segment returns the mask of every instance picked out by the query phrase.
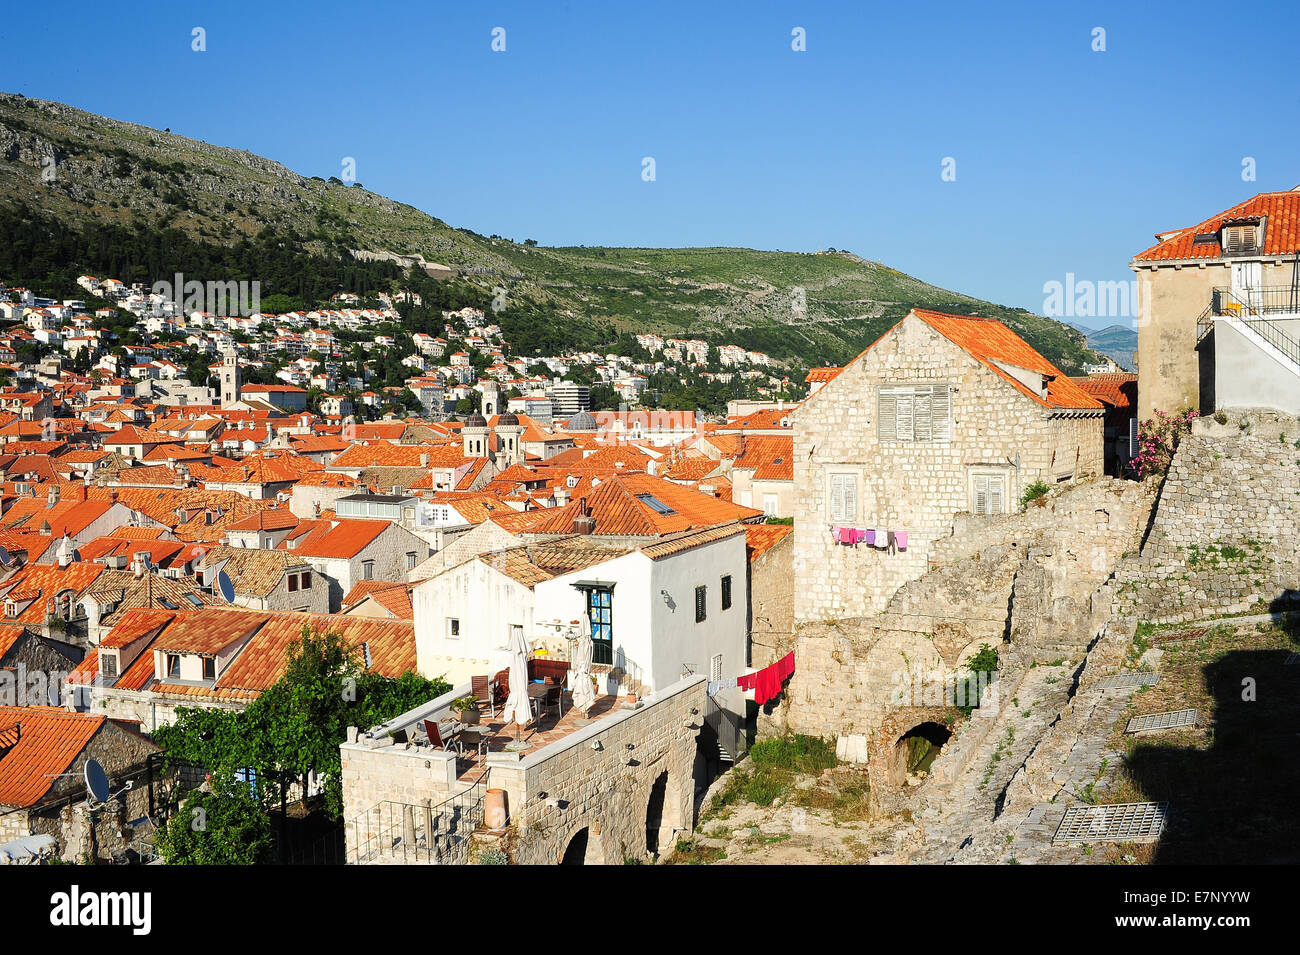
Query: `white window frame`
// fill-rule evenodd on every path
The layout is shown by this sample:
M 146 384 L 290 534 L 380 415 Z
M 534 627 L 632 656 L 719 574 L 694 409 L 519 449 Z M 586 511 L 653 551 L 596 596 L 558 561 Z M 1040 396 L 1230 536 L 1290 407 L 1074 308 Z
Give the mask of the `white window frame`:
M 858 521 L 861 510 L 862 490 L 862 474 L 860 469 L 842 469 L 836 468 L 828 471 L 826 481 L 826 512 L 831 523 L 852 523 Z M 852 486 L 850 491 L 851 497 L 844 498 L 844 481 L 852 481 Z M 842 489 L 837 491 L 837 484 Z
M 446 633 L 447 639 L 460 640 L 460 619 L 453 617 L 447 617 L 447 628 Z
M 971 513 L 978 516 L 992 516 L 1012 513 L 1010 504 L 1011 482 L 1009 473 L 1005 470 L 989 469 L 972 469 L 969 479 L 969 497 Z M 999 510 L 992 510 L 995 487 L 1001 497 Z M 984 483 L 985 505 L 980 510 L 980 483 Z

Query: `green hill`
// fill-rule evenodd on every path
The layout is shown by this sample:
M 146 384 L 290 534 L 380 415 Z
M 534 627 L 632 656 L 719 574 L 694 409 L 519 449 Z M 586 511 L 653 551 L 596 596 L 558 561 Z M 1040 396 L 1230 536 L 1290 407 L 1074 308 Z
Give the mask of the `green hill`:
M 437 277 L 458 275 L 487 294 L 504 287 L 511 321 L 502 323 L 509 337 L 543 348 L 560 344 L 593 347 L 612 343 L 618 333 L 644 331 L 704 338 L 766 352 L 793 367 L 843 363 L 914 306 L 1001 318 L 1068 374 L 1097 359 L 1079 331 L 1052 320 L 933 286 L 881 264 L 844 252 L 791 253 L 731 248 L 665 249 L 540 247 L 475 234 L 355 185 L 302 176 L 267 158 L 84 112 L 64 105 L 0 92 L 0 211 L 24 223 L 24 243 L 32 244 L 31 230 L 41 231 L 42 257 L 13 258 L 12 262 L 45 264 L 63 248 L 76 260 L 61 265 L 104 272 L 112 265 L 132 270 L 116 277 L 153 281 L 174 271 L 166 251 L 179 243 L 162 232 L 174 228 L 198 258 L 230 269 L 234 247 L 246 277 L 264 278 L 263 293 L 305 294 L 306 285 L 294 288 L 288 265 L 269 276 L 257 275 L 255 249 L 287 248 L 293 256 L 316 257 L 310 273 L 331 280 L 359 262 L 388 267 L 353 269 L 365 282 L 392 282 L 413 260 Z M 134 233 L 131 254 L 121 254 L 119 237 Z M 119 252 L 108 260 L 107 245 Z

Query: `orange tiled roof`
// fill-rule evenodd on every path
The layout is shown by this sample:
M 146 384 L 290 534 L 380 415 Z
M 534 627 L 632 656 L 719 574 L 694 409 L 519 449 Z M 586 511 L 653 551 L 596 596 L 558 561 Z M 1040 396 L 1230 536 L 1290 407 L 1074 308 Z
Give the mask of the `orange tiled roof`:
M 804 380 L 807 383 L 823 383 L 832 380 L 836 377 L 843 371 L 843 367 L 819 367 L 810 369 Z
M 1219 241 L 1221 226 L 1234 220 L 1266 218 L 1262 256 L 1290 256 L 1300 250 L 1300 191 L 1260 193 L 1194 226 L 1169 233 L 1161 233 L 1168 238 L 1132 257 L 1134 262 L 1170 261 L 1222 257 L 1222 251 Z M 1214 233 L 1214 242 L 1195 243 L 1196 235 Z
M 1138 375 L 1129 373 L 1101 373 L 1083 377 L 1078 377 L 1071 379 L 1082 389 L 1103 402 L 1117 409 L 1125 409 L 1136 406 Z
M 456 466 L 465 460 L 463 450 L 457 445 L 399 445 L 384 441 L 375 441 L 369 444 L 354 444 L 333 460 L 331 468 L 407 467 L 411 468 Z
M 793 437 L 780 436 L 747 437 L 743 454 L 734 461 L 733 468 L 754 470 L 753 479 L 761 480 L 793 481 Z
M 106 722 L 106 716 L 72 713 L 60 708 L 37 706 L 13 707 L 0 705 L 0 732 L 20 726 L 16 742 L 0 759 L 0 806 L 30 806 L 47 794 L 54 785 L 59 774 L 74 771 L 77 757 Z
M 793 531 L 793 525 L 763 524 L 745 525 L 746 541 L 748 558 L 751 563 L 759 558 Z
M 761 511 L 722 501 L 674 483 L 644 474 L 626 474 L 603 481 L 592 493 L 565 506 L 541 512 L 545 515 L 527 529 L 531 534 L 573 533 L 575 519 L 584 512 L 595 519 L 594 535 L 656 537 L 733 521 L 753 519 L 762 515 Z M 648 498 L 655 499 L 668 508 L 667 514 L 658 511 Z
M 255 514 L 227 525 L 226 530 L 233 531 L 279 530 L 294 527 L 299 523 L 299 518 L 287 509 L 273 509 L 259 511 Z
M 353 557 L 370 544 L 391 525 L 389 521 L 362 519 L 341 519 L 334 522 L 319 522 L 322 526 L 318 526 L 299 539 L 292 551 L 300 556 L 310 557 L 344 559 Z
M 953 315 L 914 308 L 911 313 L 971 355 L 1022 393 L 1048 408 L 1102 409 L 1101 403 L 1078 386 L 1006 325 L 994 319 Z M 1047 398 L 1041 397 L 995 365 L 996 360 L 1051 377 L 1047 387 Z

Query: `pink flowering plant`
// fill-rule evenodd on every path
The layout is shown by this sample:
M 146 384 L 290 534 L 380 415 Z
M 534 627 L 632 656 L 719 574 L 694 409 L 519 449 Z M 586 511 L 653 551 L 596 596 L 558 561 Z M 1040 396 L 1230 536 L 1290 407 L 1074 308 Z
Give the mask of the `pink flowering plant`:
M 1189 409 L 1179 414 L 1170 414 L 1157 410 L 1154 417 L 1140 423 L 1138 434 L 1138 450 L 1130 463 L 1140 478 L 1145 479 L 1151 475 L 1163 475 L 1168 471 L 1174 454 L 1183 437 L 1190 433 L 1193 420 L 1199 417 L 1199 411 Z

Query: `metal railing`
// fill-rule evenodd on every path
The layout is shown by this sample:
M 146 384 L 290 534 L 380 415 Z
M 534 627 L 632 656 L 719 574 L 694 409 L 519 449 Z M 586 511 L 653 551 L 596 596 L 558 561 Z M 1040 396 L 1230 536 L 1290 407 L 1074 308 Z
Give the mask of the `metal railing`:
M 413 864 L 464 864 L 468 858 L 472 833 L 484 823 L 486 786 L 481 784 L 486 773 L 466 789 L 439 803 L 423 805 L 384 801 L 373 807 L 351 824 L 355 855 L 348 860 L 359 865 L 392 863 Z
M 1300 314 L 1300 302 L 1297 289 L 1290 286 L 1263 286 L 1256 288 L 1237 289 L 1217 287 L 1212 290 L 1211 309 L 1215 316 L 1236 316 L 1243 313 L 1258 315 L 1283 314 Z
M 733 763 L 747 751 L 745 728 L 739 717 L 725 709 L 712 697 L 708 697 L 704 719 L 704 727 L 717 739 L 721 757 Z
M 1198 341 L 1203 337 L 1202 324 L 1206 322 L 1212 323 L 1214 317 L 1230 317 L 1240 321 L 1294 363 L 1300 366 L 1300 342 L 1285 332 L 1277 323 L 1261 316 L 1300 313 L 1296 291 L 1289 287 L 1278 286 L 1238 290 L 1214 288 L 1210 307 L 1198 322 Z

